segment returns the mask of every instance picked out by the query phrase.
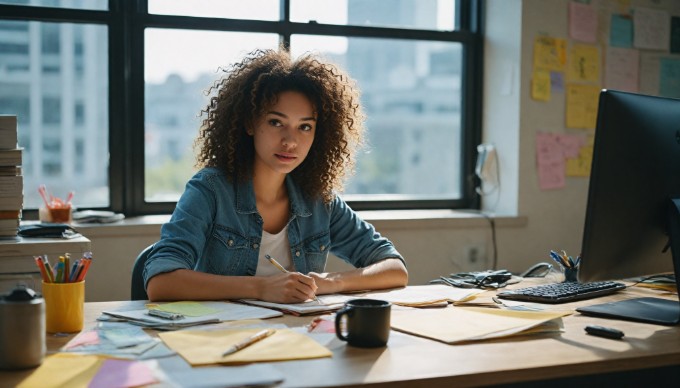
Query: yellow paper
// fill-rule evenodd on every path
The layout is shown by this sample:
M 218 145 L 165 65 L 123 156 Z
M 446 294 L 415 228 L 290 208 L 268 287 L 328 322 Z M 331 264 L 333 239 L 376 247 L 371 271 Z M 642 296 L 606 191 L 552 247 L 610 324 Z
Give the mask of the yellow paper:
M 189 301 L 178 301 L 180 302 L 175 302 L 160 304 L 147 304 L 146 308 L 152 308 L 168 312 L 180 314 L 187 316 L 196 317 L 213 314 L 219 312 L 219 310 L 209 307 L 199 302 Z
M 571 128 L 594 129 L 596 125 L 600 86 L 573 84 L 567 85 L 566 108 L 566 123 L 567 127 Z
M 533 72 L 531 85 L 532 99 L 540 101 L 549 101 L 551 97 L 551 83 L 550 74 L 548 71 L 540 70 L 536 70 Z
M 600 79 L 600 70 L 601 66 L 599 48 L 596 46 L 576 44 L 570 49 L 569 64 L 567 71 L 567 81 L 579 81 L 599 83 Z
M 231 346 L 263 329 L 255 328 L 253 329 L 219 330 L 204 331 L 200 330 L 191 330 L 160 333 L 159 337 L 171 348 L 177 352 L 188 362 L 193 366 L 216 364 L 233 364 L 307 359 L 327 357 L 331 357 L 332 353 L 325 347 L 303 334 L 297 333 L 289 329 L 279 329 L 272 335 L 230 355 L 223 357 L 222 354 Z
M 534 46 L 534 69 L 541 69 L 551 71 L 563 71 L 566 60 L 566 40 L 544 36 L 535 37 Z
M 42 388 L 57 387 L 88 387 L 88 385 L 97 373 L 105 358 L 89 355 L 74 355 L 59 353 L 45 358 L 40 367 L 18 385 L 18 388 L 23 388 L 38 387 Z
M 593 151 L 593 146 L 585 146 L 580 149 L 578 158 L 567 159 L 566 166 L 566 172 L 567 176 L 580 177 L 586 177 L 590 175 L 590 171 L 592 163 Z
M 452 344 L 464 342 L 504 337 L 521 334 L 550 331 L 550 332 L 559 331 L 561 327 L 561 317 L 572 313 L 568 311 L 523 311 L 469 307 L 452 307 L 442 309 L 422 310 L 393 310 L 391 316 L 391 325 L 393 329 Z

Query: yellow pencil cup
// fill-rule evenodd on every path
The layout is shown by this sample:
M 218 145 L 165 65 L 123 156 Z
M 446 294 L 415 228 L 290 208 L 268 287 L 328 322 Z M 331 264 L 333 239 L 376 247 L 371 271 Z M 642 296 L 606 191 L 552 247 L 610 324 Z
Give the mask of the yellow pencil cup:
M 46 325 L 46 331 L 50 333 L 71 333 L 81 331 L 83 327 L 84 319 L 84 307 L 85 281 L 71 283 L 42 283 L 42 287 L 43 297 L 45 301 Z

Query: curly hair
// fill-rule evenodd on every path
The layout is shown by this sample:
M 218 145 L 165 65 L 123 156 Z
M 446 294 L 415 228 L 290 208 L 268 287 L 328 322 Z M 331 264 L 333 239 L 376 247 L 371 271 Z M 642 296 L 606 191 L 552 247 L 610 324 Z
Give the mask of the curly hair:
M 253 138 L 246 133 L 275 102 L 280 93 L 290 91 L 302 93 L 310 100 L 317 114 L 316 133 L 308 157 L 290 174 L 308 197 L 322 199 L 326 204 L 332 200 L 335 192 L 342 191 L 345 179 L 354 172 L 354 153 L 363 143 L 365 118 L 360 103 L 359 90 L 354 80 L 335 65 L 310 53 L 293 60 L 286 49 L 274 50 L 256 50 L 250 53 L 241 61 L 224 70 L 225 74 L 208 89 L 208 93 L 216 93 L 206 108 L 200 112 L 204 118 L 194 147 L 198 148 L 196 167 L 216 167 L 222 169 L 230 180 L 240 183 L 252 178 L 255 153 Z

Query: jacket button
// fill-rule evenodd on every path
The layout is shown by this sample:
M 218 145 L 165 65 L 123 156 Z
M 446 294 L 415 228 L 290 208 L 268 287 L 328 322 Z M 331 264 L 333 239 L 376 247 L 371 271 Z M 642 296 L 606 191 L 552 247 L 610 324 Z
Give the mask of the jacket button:
M 257 249 L 259 246 L 259 244 L 255 243 L 252 245 L 253 249 Z
M 299 250 L 295 252 L 296 257 L 300 257 L 301 254 Z
M 321 245 L 320 248 L 321 251 L 323 252 L 325 249 L 326 248 L 325 245 Z
M 229 239 L 227 243 L 228 247 L 229 245 L 230 247 L 234 245 L 234 241 L 231 239 Z

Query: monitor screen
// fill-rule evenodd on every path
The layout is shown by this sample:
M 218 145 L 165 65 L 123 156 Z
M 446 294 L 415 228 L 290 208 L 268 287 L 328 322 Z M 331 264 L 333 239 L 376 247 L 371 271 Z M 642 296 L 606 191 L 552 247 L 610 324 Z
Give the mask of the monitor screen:
M 609 90 L 602 90 L 600 97 L 581 254 L 582 258 L 579 281 L 622 279 L 664 272 L 674 272 L 671 250 L 666 248 L 669 240 L 667 223 L 670 198 L 680 198 L 680 99 L 663 98 Z

